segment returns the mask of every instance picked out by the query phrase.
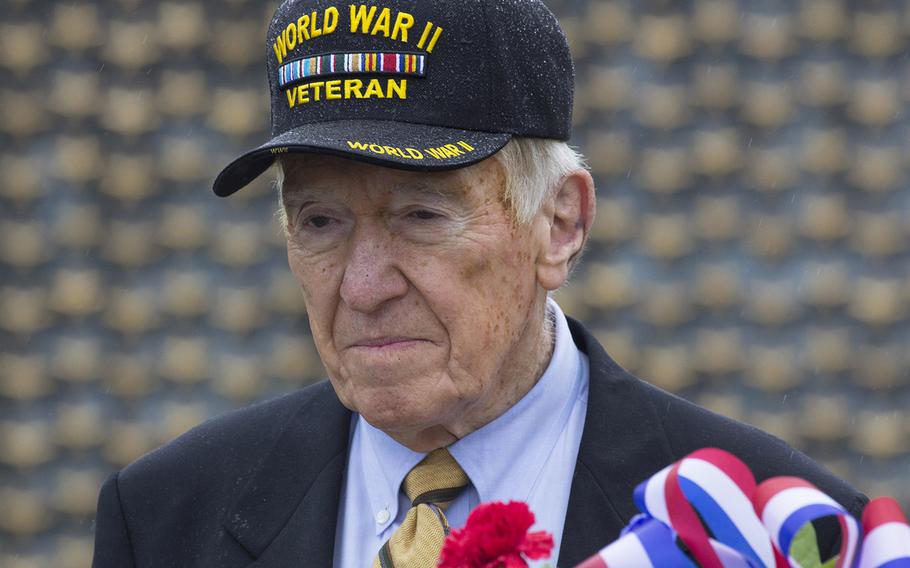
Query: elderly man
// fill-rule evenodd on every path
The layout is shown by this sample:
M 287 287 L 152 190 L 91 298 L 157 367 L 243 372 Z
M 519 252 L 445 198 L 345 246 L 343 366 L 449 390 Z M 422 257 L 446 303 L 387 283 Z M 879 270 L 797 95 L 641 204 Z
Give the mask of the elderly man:
M 205 423 L 110 477 L 99 496 L 95 566 L 433 566 L 448 526 L 459 527 L 479 502 L 523 500 L 536 512 L 537 528 L 553 532 L 559 566 L 573 566 L 612 540 L 635 513 L 632 488 L 649 475 L 698 447 L 717 446 L 741 456 L 760 478 L 785 473 L 807 477 L 856 513 L 866 499 L 788 445 L 759 431 L 708 412 L 634 378 L 612 361 L 584 326 L 566 317 L 547 294 L 565 283 L 591 229 L 595 207 L 593 183 L 579 156 L 565 144 L 570 132 L 573 75 L 567 43 L 554 17 L 538 0 L 385 0 L 376 3 L 288 0 L 279 8 L 269 30 L 267 54 L 272 98 L 272 140 L 229 164 L 214 183 L 217 195 L 233 194 L 277 161 L 290 267 L 302 289 L 313 336 L 330 381 Z

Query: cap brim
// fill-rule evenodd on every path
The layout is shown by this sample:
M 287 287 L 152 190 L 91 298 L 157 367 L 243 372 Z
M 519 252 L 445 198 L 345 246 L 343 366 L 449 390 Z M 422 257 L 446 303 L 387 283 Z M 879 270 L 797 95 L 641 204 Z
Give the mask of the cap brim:
M 449 170 L 472 165 L 499 151 L 513 136 L 506 133 L 493 133 L 381 120 L 344 120 L 303 125 L 275 137 L 265 144 L 240 156 L 223 169 L 214 182 L 213 189 L 218 196 L 228 196 L 247 185 L 269 168 L 276 158 L 287 153 L 315 153 L 330 154 L 393 168 L 421 171 L 434 171 Z

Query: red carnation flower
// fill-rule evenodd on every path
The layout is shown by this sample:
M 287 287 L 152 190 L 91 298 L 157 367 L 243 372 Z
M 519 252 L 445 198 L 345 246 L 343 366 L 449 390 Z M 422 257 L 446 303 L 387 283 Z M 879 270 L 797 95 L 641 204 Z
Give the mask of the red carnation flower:
M 527 532 L 534 522 L 534 516 L 525 502 L 512 501 L 507 504 L 496 502 L 480 505 L 471 512 L 463 529 L 453 530 L 445 540 L 437 568 L 527 568 L 526 559 L 536 560 L 548 558 L 554 545 L 552 534 L 543 531 Z

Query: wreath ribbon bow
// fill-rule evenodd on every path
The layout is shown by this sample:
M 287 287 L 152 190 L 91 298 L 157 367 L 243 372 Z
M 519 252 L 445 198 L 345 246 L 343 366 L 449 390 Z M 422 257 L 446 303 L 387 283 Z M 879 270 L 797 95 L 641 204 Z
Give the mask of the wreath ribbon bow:
M 634 501 L 640 512 L 621 533 L 620 538 L 581 564 L 578 568 L 687 568 L 699 566 L 703 568 L 910 568 L 910 526 L 895 500 L 886 497 L 873 500 L 865 508 L 861 525 L 843 507 L 807 481 L 793 477 L 773 477 L 758 485 L 748 467 L 731 453 L 715 448 L 705 448 L 696 451 L 654 474 L 634 490 Z M 841 547 L 832 559 L 820 553 L 813 522 L 828 517 L 836 519 L 841 531 Z

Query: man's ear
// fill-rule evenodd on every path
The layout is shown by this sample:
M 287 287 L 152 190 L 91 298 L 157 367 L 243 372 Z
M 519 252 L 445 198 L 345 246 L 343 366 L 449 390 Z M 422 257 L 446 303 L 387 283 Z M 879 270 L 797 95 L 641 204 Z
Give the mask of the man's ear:
M 549 234 L 543 236 L 542 246 L 537 263 L 537 279 L 541 286 L 549 291 L 556 290 L 567 281 L 572 259 L 580 253 L 589 233 L 595 214 L 595 193 L 593 180 L 589 172 L 583 169 L 578 169 L 569 173 L 563 178 L 543 209 L 549 228 Z

